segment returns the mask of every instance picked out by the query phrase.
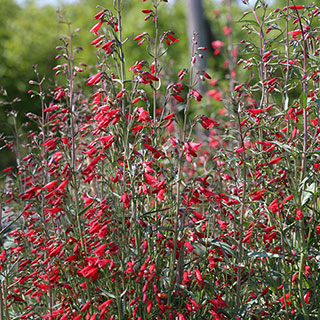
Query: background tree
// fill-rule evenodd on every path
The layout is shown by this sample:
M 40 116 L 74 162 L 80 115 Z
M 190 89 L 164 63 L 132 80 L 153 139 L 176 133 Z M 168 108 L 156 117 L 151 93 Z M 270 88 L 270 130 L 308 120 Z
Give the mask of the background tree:
M 188 0 L 187 3 L 188 8 L 187 13 L 188 24 L 187 25 L 189 42 L 189 46 L 191 49 L 191 43 L 194 32 L 198 33 L 197 42 L 198 40 L 198 47 L 206 47 L 210 50 L 203 52 L 203 59 L 199 59 L 199 69 L 205 69 L 207 65 L 207 61 L 209 53 L 211 53 L 211 42 L 217 39 L 213 34 L 211 26 L 205 14 L 205 10 L 204 9 L 202 0 Z
M 32 66 L 37 64 L 40 76 L 46 79 L 44 86 L 52 88 L 60 83 L 52 68 L 57 64 L 55 57 L 58 53 L 55 48 L 60 44 L 59 37 L 65 33 L 65 26 L 58 23 L 58 16 L 55 12 L 57 8 L 52 5 L 40 5 L 41 1 L 29 0 L 19 5 L 13 0 L 0 0 L 0 87 L 5 88 L 8 94 L 6 97 L 0 96 L 0 100 L 11 101 L 18 96 L 22 101 L 14 106 L 18 112 L 18 126 L 24 121 L 26 112 L 40 113 L 39 99 L 30 99 L 29 89 L 30 91 L 29 79 L 36 79 Z M 172 29 L 179 40 L 162 58 L 170 73 L 176 73 L 187 64 L 189 57 L 188 46 L 190 42 L 185 35 L 189 29 L 189 39 L 193 31 L 199 31 L 198 45 L 209 47 L 205 53 L 209 59 L 197 59 L 201 64 L 198 68 L 203 69 L 207 66 L 214 78 L 218 79 L 221 89 L 229 87 L 225 65 L 225 58 L 223 53 L 226 47 L 221 47 L 221 53 L 216 55 L 212 53 L 211 41 L 216 40 L 225 42 L 227 38 L 225 34 L 227 8 L 223 1 L 201 0 L 176 0 L 160 8 L 162 16 L 166 16 L 166 20 L 160 21 L 160 30 Z M 114 0 L 82 0 L 62 6 L 72 24 L 72 29 L 81 28 L 75 39 L 75 45 L 83 49 L 77 57 L 77 62 L 82 62 L 88 65 L 87 69 L 83 72 L 84 79 L 90 75 L 92 68 L 97 62 L 94 53 L 96 49 L 94 46 L 89 46 L 94 37 L 88 32 L 94 23 L 89 17 L 94 15 L 96 11 L 95 6 L 101 4 L 112 9 Z M 124 37 L 130 37 L 126 44 L 125 49 L 133 53 L 127 57 L 126 70 L 135 63 L 135 59 L 144 59 L 140 49 L 132 39 L 136 35 L 143 31 L 152 32 L 152 20 L 137 19 L 136 13 L 148 6 L 148 2 L 127 0 L 123 18 L 126 25 L 131 26 L 125 30 Z M 238 2 L 233 2 L 232 13 L 234 23 L 232 32 L 234 43 L 239 43 L 243 36 L 243 32 L 240 27 L 242 23 L 236 24 L 245 8 L 239 7 Z M 2 105 L 0 109 L 0 121 L 3 125 L 1 131 L 7 135 L 11 135 L 7 118 L 8 106 Z M 11 154 L 1 152 L 0 163 L 1 168 L 7 166 Z M 209 109 L 221 107 L 221 102 L 213 100 L 207 103 Z M 271 5 L 282 9 L 286 4 L 286 0 L 278 0 Z M 313 2 L 309 0 L 304 0 L 305 5 Z M 145 45 L 145 50 L 150 50 Z

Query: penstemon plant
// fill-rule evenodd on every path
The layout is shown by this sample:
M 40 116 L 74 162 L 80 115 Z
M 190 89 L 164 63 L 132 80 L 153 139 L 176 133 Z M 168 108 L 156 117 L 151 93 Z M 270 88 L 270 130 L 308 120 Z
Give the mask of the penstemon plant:
M 319 319 L 319 239 L 320 235 L 319 198 L 319 75 L 319 8 L 315 5 L 300 5 L 287 1 L 286 7 L 269 12 L 268 4 L 261 0 L 249 9 L 239 21 L 251 36 L 239 44 L 241 56 L 236 64 L 237 51 L 233 43 L 231 1 L 227 2 L 228 15 L 226 57 L 229 70 L 228 87 L 215 98 L 223 102 L 224 109 L 209 116 L 197 113 L 194 106 L 205 100 L 199 90 L 201 81 L 212 80 L 207 71 L 198 69 L 197 63 L 206 48 L 198 46 L 196 32 L 193 37 L 190 66 L 182 69 L 175 79 L 169 79 L 162 64 L 167 50 L 179 40 L 172 30 L 159 30 L 159 7 L 167 4 L 162 0 L 146 1 L 141 17 L 154 26 L 153 34 L 143 32 L 125 39 L 123 20 L 124 0 L 113 0 L 113 8 L 99 7 L 91 32 L 94 38 L 91 44 L 97 48 L 98 68 L 82 88 L 80 74 L 87 65 L 77 62 L 71 25 L 63 12 L 59 12 L 61 22 L 67 25 L 68 34 L 62 37 L 58 49 L 56 73 L 65 77 L 65 84 L 47 93 L 43 91 L 43 81 L 35 69 L 36 80 L 30 82 L 34 87 L 29 93 L 40 98 L 41 116 L 29 114 L 29 118 L 40 126 L 38 131 L 30 132 L 25 143 L 5 141 L 18 155 L 17 167 L 5 169 L 6 181 L 1 203 L 2 211 L 14 213 L 14 218 L 1 228 L 2 246 L 0 257 L 0 319 L 107 319 L 112 320 L 179 319 Z M 126 41 L 134 41 L 148 53 L 145 59 L 129 67 L 126 63 Z M 225 44 L 215 40 L 213 46 L 217 55 Z M 241 66 L 247 71 L 241 79 L 237 72 Z M 198 134 L 206 129 L 208 134 Z

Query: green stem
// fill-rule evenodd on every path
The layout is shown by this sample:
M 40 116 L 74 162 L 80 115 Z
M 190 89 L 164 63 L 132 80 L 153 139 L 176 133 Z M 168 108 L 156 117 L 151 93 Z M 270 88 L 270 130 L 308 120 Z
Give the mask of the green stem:
M 241 271 L 243 251 L 243 222 L 245 211 L 245 207 L 247 183 L 247 170 L 246 159 L 245 146 L 244 139 L 241 126 L 241 121 L 239 112 L 237 111 L 238 128 L 241 147 L 243 148 L 243 155 L 242 159 L 243 163 L 243 168 L 242 172 L 243 184 L 241 204 L 240 213 L 239 238 L 238 245 L 237 270 L 237 275 L 236 298 L 236 307 L 237 313 L 240 309 L 241 305 Z
M 4 319 L 4 314 L 3 310 L 4 312 L 3 307 L 4 309 L 3 300 L 2 290 L 3 284 L 2 286 L 2 282 L 1 280 L 0 289 L 0 315 L 1 319 Z
M 125 61 L 123 49 L 122 40 L 122 19 L 121 12 L 122 0 L 117 0 L 117 15 L 119 34 L 119 44 L 120 54 L 121 70 L 120 74 L 121 80 L 121 84 L 122 88 L 120 89 L 124 90 L 124 82 L 126 78 L 125 69 Z M 125 102 L 123 98 L 122 100 L 122 111 L 124 114 L 125 110 Z
M 155 73 L 155 77 L 157 77 L 158 73 L 158 36 L 159 31 L 158 20 L 158 7 L 156 3 L 154 6 L 155 13 L 154 11 L 154 13 L 155 23 L 154 21 L 155 27 L 155 32 L 154 51 L 154 63 Z M 153 116 L 154 126 L 156 129 L 156 102 L 157 92 L 157 88 L 156 83 L 153 92 Z
M 305 227 L 304 222 L 305 221 L 301 220 L 301 236 L 300 234 L 302 245 L 303 243 L 303 252 L 301 253 L 299 266 L 298 279 L 298 286 L 301 304 L 303 309 L 304 317 L 307 320 L 309 320 L 309 316 L 306 304 L 304 298 L 303 287 L 304 281 L 303 277 L 304 273 L 304 269 L 306 260 L 306 254 L 305 249 L 306 251 L 305 234 Z
M 304 74 L 303 76 L 302 85 L 303 91 L 305 95 L 305 100 L 307 101 L 308 95 L 308 91 L 307 68 L 307 49 L 306 36 L 300 15 L 297 9 L 295 9 L 295 11 L 297 15 L 299 24 L 302 34 L 303 57 L 303 70 Z M 306 158 L 308 146 L 308 136 L 307 109 L 307 103 L 303 106 L 303 133 L 304 131 L 303 140 L 303 145 L 302 160 L 301 167 L 302 165 L 301 176 L 301 180 L 303 180 L 305 176 L 306 172 L 306 164 L 307 160 Z M 295 6 L 295 4 L 294 0 L 291 0 L 294 6 Z
M 9 314 L 9 310 L 7 304 L 8 306 L 7 295 L 8 295 L 7 291 L 8 285 L 9 287 L 8 278 L 6 274 L 5 279 L 4 296 L 4 303 L 6 316 L 6 320 L 10 320 Z

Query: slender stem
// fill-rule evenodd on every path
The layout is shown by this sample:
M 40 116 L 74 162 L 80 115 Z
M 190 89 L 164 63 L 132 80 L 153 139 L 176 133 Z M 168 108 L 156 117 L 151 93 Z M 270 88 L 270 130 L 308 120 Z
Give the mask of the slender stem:
M 13 117 L 14 130 L 16 142 L 16 149 L 17 159 L 17 163 L 18 167 L 20 166 L 21 158 L 20 147 L 20 143 L 19 134 L 17 126 L 16 116 Z
M 1 319 L 4 319 L 4 314 L 3 310 L 4 312 L 3 307 L 4 309 L 3 300 L 2 293 L 2 289 L 3 285 L 1 280 L 0 285 L 0 315 Z
M 154 20 L 155 28 L 155 32 L 154 51 L 154 63 L 155 77 L 157 77 L 158 73 L 158 38 L 159 34 L 158 15 L 158 5 L 156 4 L 154 4 L 154 16 L 155 22 Z M 153 92 L 153 114 L 154 126 L 156 129 L 156 114 L 157 104 L 156 100 L 157 96 L 157 86 L 155 85 Z
M 228 67 L 229 65 L 229 73 L 230 77 L 229 82 L 229 88 L 230 92 L 232 92 L 234 85 L 234 78 L 232 75 L 233 72 L 235 67 L 235 58 L 233 55 L 233 38 L 232 31 L 228 33 L 228 46 L 229 62 Z M 228 27 L 231 31 L 232 29 L 232 15 L 231 4 L 231 0 L 227 0 L 227 7 L 228 11 L 227 16 Z
M 308 93 L 307 67 L 307 50 L 306 37 L 302 23 L 302 21 L 299 13 L 297 8 L 295 8 L 295 11 L 297 15 L 299 23 L 300 28 L 302 33 L 303 55 L 303 71 L 304 73 L 302 82 L 303 90 L 304 93 L 307 101 Z M 307 103 L 303 106 L 303 121 L 304 137 L 303 144 L 302 161 L 301 179 L 302 181 L 305 176 L 306 170 L 306 157 L 308 146 L 308 130 L 307 125 L 308 127 L 307 118 Z M 295 6 L 295 4 L 294 0 L 291 0 L 294 6 Z
M 239 237 L 238 244 L 237 270 L 237 276 L 236 299 L 236 308 L 239 312 L 241 305 L 241 269 L 242 265 L 243 247 L 243 222 L 245 211 L 245 205 L 247 189 L 247 171 L 245 147 L 244 139 L 241 126 L 241 121 L 239 111 L 237 111 L 237 117 L 239 137 L 241 146 L 243 148 L 242 159 L 243 162 L 242 179 L 243 177 L 242 195 L 240 213 Z
M 117 0 L 117 15 L 119 34 L 119 44 L 120 54 L 121 70 L 120 74 L 121 80 L 121 84 L 122 88 L 120 89 L 124 90 L 125 87 L 124 84 L 126 78 L 125 69 L 125 61 L 123 49 L 122 38 L 122 34 L 123 30 L 122 25 L 122 16 L 121 14 L 122 0 Z M 122 100 L 122 111 L 124 114 L 125 110 L 125 102 L 123 98 Z
M 5 274 L 5 279 L 4 294 L 3 293 L 4 299 L 5 310 L 6 316 L 6 320 L 10 320 L 9 314 L 8 303 L 7 297 L 8 293 L 7 289 L 9 285 L 8 280 L 7 274 L 6 276 Z
M 174 220 L 174 234 L 173 243 L 174 247 L 173 249 L 169 269 L 170 275 L 169 280 L 172 287 L 175 280 L 177 284 L 180 284 L 182 280 L 184 259 L 184 250 L 178 262 L 176 276 L 174 273 L 174 261 L 176 260 L 177 246 L 179 231 L 180 224 L 179 223 L 179 213 L 181 198 L 181 186 L 182 172 L 184 161 L 184 148 L 186 140 L 187 120 L 188 111 L 190 107 L 191 97 L 191 90 L 193 83 L 193 73 L 194 63 L 192 62 L 194 55 L 195 47 L 194 40 L 193 38 L 192 49 L 192 54 L 190 70 L 189 85 L 189 92 L 188 92 L 186 105 L 184 111 L 184 119 L 182 137 L 182 146 L 180 146 L 180 149 L 178 161 L 177 184 L 176 203 L 176 208 Z M 171 298 L 171 294 L 169 294 L 168 300 L 168 304 L 170 304 Z M 184 213 L 181 220 L 183 224 L 184 221 Z
M 305 263 L 306 259 L 306 255 L 304 251 L 301 255 L 300 259 L 300 263 L 298 275 L 298 285 L 300 298 L 302 305 L 304 314 L 304 318 L 307 320 L 309 320 L 309 315 L 307 307 L 304 299 L 303 288 L 303 283 L 304 281 L 303 276 Z
M 301 253 L 299 270 L 298 277 L 298 283 L 299 293 L 304 315 L 305 319 L 309 320 L 309 316 L 306 304 L 304 300 L 303 287 L 303 275 L 306 257 L 306 249 L 307 251 L 305 240 L 305 227 L 303 219 L 301 222 L 301 240 L 303 244 L 303 252 Z M 307 101 L 308 93 L 307 67 L 307 52 L 306 37 L 302 23 L 300 15 L 297 8 L 294 9 L 297 15 L 300 27 L 302 34 L 303 56 L 303 69 L 304 73 L 303 80 L 302 84 L 304 93 Z M 306 164 L 307 160 L 306 157 L 308 146 L 308 132 L 307 125 L 308 127 L 307 118 L 307 102 L 303 107 L 303 117 L 304 135 L 303 146 L 302 159 L 301 182 L 304 178 L 306 173 Z M 295 6 L 294 0 L 291 0 L 294 6 Z
M 46 123 L 45 115 L 44 108 L 45 110 L 44 93 L 42 85 L 43 80 L 40 80 L 40 78 L 39 74 L 36 69 L 35 71 L 37 78 L 39 88 L 41 103 L 42 114 L 41 117 L 41 133 L 43 141 L 42 146 L 42 154 L 44 166 L 44 168 L 42 176 L 42 183 L 43 185 L 47 184 L 49 178 L 48 171 L 48 163 L 46 153 L 46 149 L 44 146 L 46 139 L 45 123 Z M 41 220 L 43 227 L 43 229 L 47 239 L 49 239 L 49 236 L 48 229 L 45 224 L 44 209 L 44 198 L 42 195 L 41 200 L 41 207 L 40 214 Z
M 266 44 L 265 35 L 263 29 L 263 22 L 260 22 L 260 21 L 256 12 L 249 4 L 249 7 L 251 10 L 259 26 L 259 30 L 260 36 L 259 35 L 260 44 L 259 42 L 260 52 L 260 57 L 262 58 L 265 53 L 266 49 Z M 263 103 L 268 104 L 268 99 L 266 91 L 265 85 L 263 84 L 265 79 L 267 78 L 267 70 L 266 66 L 263 61 L 260 66 L 259 71 L 260 80 L 262 84 L 262 89 L 261 91 L 262 93 L 260 101 L 260 106 L 263 106 Z
M 53 308 L 54 304 L 53 299 L 52 289 L 50 281 L 50 270 L 48 273 L 48 284 L 49 288 L 48 291 L 49 303 L 49 307 L 50 315 L 52 318 Z
M 287 5 L 286 14 L 287 14 L 286 21 L 286 69 L 285 86 L 285 98 L 287 101 L 288 97 L 288 93 L 289 75 L 289 0 L 286 0 L 286 7 Z
M 73 66 L 74 58 L 73 54 L 72 35 L 69 21 L 68 23 L 67 21 L 68 29 L 68 33 L 69 43 L 70 49 L 68 53 L 68 70 L 69 92 L 69 106 L 71 114 L 71 162 L 72 172 L 75 173 L 76 167 L 76 139 L 75 134 L 76 130 L 75 125 L 75 110 L 73 100 L 74 78 L 74 74 L 73 76 L 74 70 Z
M 300 240 L 302 243 L 302 252 L 300 258 L 299 268 L 298 277 L 298 286 L 300 299 L 302 306 L 305 320 L 309 320 L 309 315 L 308 310 L 306 304 L 304 300 L 303 287 L 304 280 L 303 278 L 304 270 L 306 259 L 306 255 L 307 245 L 305 239 L 305 225 L 304 220 L 300 220 Z
M 66 21 L 68 28 L 68 46 L 66 45 L 66 50 L 68 58 L 68 71 L 69 93 L 69 99 L 68 101 L 70 110 L 71 118 L 71 167 L 73 178 L 74 189 L 75 205 L 77 224 L 79 234 L 81 243 L 81 249 L 86 251 L 86 244 L 83 238 L 81 222 L 80 217 L 79 198 L 78 193 L 79 190 L 78 185 L 77 173 L 76 152 L 77 147 L 76 145 L 77 135 L 75 115 L 74 96 L 74 59 L 73 46 L 71 26 L 70 22 Z M 68 47 L 70 48 L 68 51 Z
M 76 213 L 77 225 L 80 238 L 81 244 L 81 249 L 86 251 L 86 243 L 83 238 L 83 235 L 81 222 L 80 215 L 79 204 L 78 189 L 76 186 L 77 182 L 75 178 L 74 180 L 75 192 L 75 199 Z

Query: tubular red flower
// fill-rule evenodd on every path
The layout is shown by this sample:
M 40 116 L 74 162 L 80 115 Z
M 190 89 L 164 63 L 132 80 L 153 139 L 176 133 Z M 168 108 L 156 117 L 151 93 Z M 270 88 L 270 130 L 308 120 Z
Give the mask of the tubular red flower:
M 269 161 L 269 165 L 278 163 L 282 158 L 281 156 L 278 157 L 273 159 Z
M 100 35 L 99 34 L 98 32 L 103 22 L 104 21 L 99 21 L 96 25 L 92 27 L 89 31 L 91 34 L 92 32 L 96 35 Z
M 105 11 L 106 10 L 102 10 L 96 14 L 94 18 L 97 20 L 100 20 L 102 17 Z
M 91 86 L 100 82 L 101 78 L 102 72 L 100 72 L 96 74 L 89 78 L 86 84 Z
M 286 9 L 296 10 L 300 10 L 305 8 L 305 6 L 303 5 L 296 5 L 298 6 L 294 5 L 290 5 L 292 6 L 284 7 L 283 10 L 284 11 L 288 10 Z
M 173 97 L 180 102 L 182 102 L 183 104 L 184 100 L 181 96 L 180 96 L 177 94 L 173 94 Z

